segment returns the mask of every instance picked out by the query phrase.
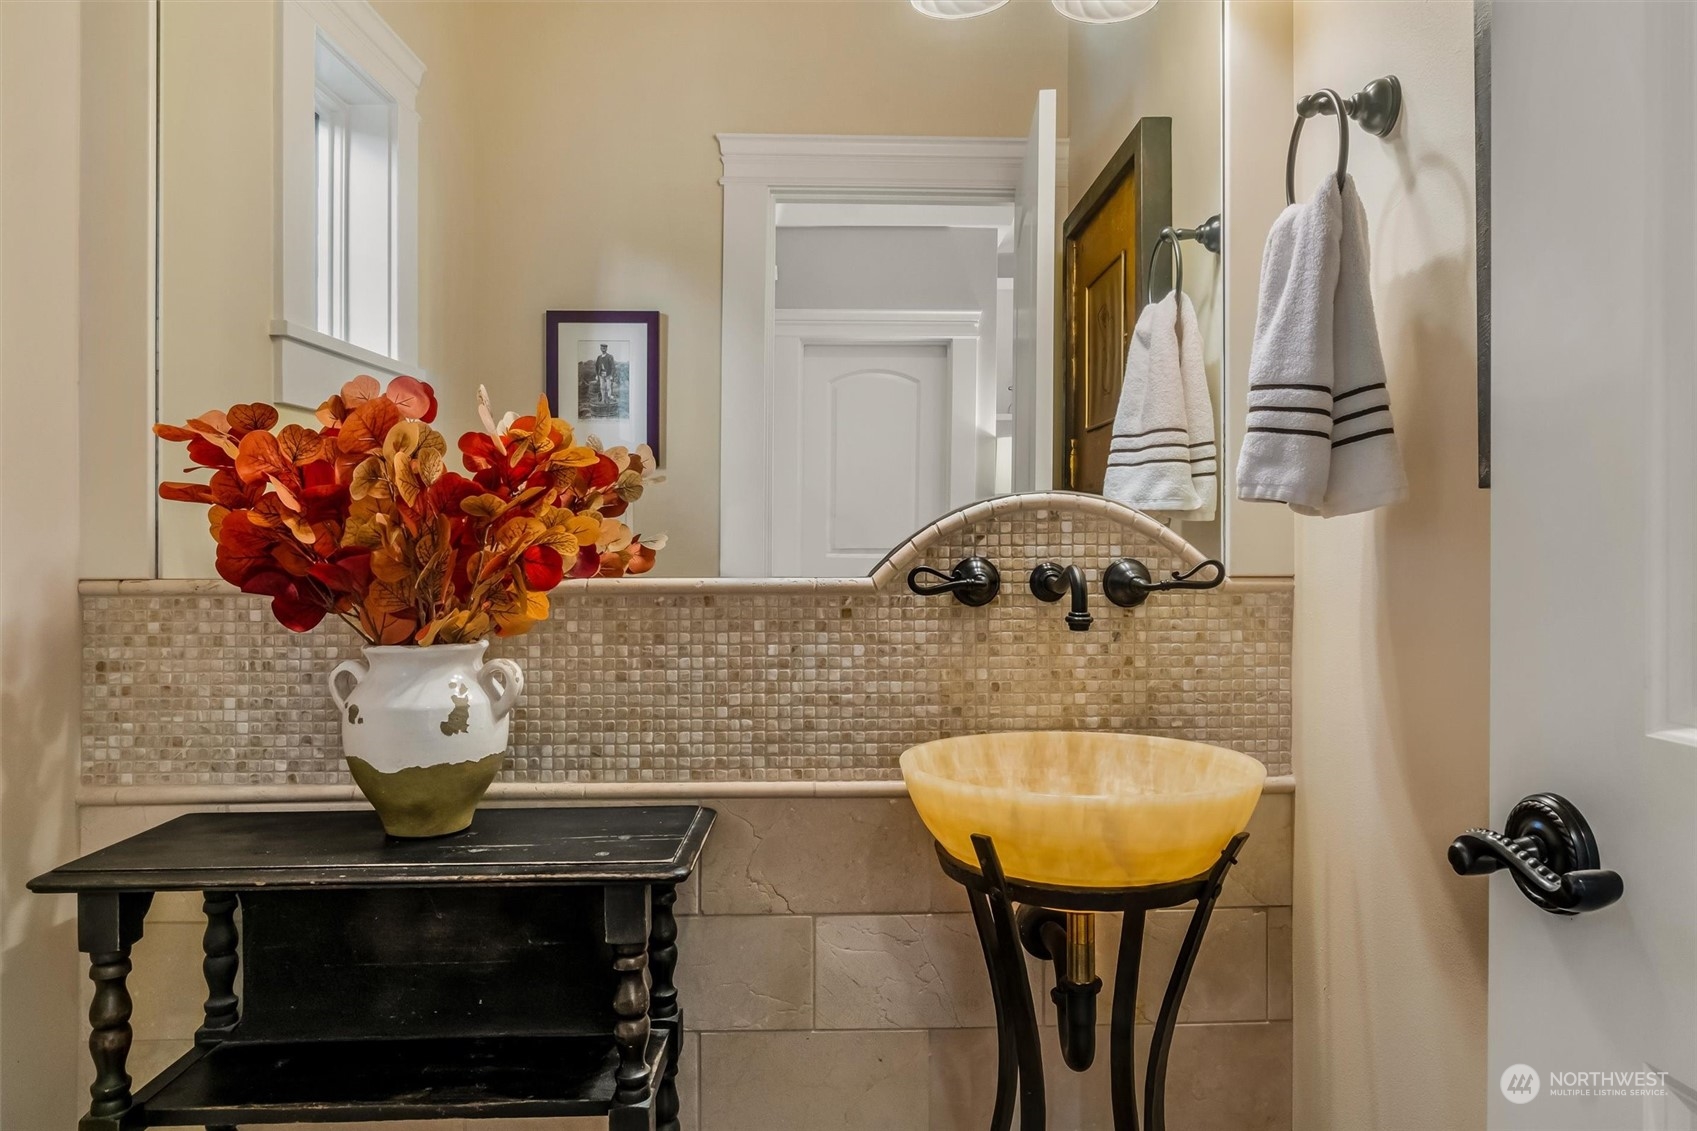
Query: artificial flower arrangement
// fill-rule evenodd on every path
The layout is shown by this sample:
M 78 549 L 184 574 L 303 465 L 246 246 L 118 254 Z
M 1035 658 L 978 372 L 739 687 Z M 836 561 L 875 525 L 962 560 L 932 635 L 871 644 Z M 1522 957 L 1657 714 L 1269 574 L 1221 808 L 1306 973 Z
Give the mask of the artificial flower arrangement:
M 280 413 L 268 403 L 242 404 L 153 430 L 164 440 L 185 443 L 193 464 L 212 471 L 210 482 L 166 482 L 158 488 L 162 498 L 207 505 L 219 576 L 247 593 L 269 596 L 276 619 L 296 633 L 312 629 L 327 615 L 339 616 L 372 645 L 451 644 L 522 633 L 549 614 L 548 591 L 567 577 L 615 577 L 649 571 L 665 538 L 643 539 L 618 519 L 657 477 L 649 447 L 602 449 L 593 436 L 579 442 L 569 423 L 553 418 L 545 396 L 532 416 L 494 420 L 482 387 L 477 399 L 483 431 L 462 434 L 457 444 L 467 475 L 448 469 L 446 438 L 430 426 L 439 407 L 431 385 L 408 376 L 395 377 L 385 389 L 372 377 L 360 375 L 317 408 L 318 429 L 289 424 L 274 432 Z

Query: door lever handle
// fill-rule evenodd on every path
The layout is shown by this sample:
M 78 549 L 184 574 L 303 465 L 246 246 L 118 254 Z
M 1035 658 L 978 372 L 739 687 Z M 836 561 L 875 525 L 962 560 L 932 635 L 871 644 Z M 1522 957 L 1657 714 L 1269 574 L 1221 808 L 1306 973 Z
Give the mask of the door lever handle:
M 1618 873 L 1600 868 L 1600 856 L 1590 826 L 1575 806 L 1562 796 L 1547 793 L 1524 797 L 1511 811 L 1503 832 L 1482 828 L 1470 829 L 1454 840 L 1448 850 L 1448 860 L 1456 874 L 1467 876 L 1487 875 L 1507 867 L 1521 891 L 1532 903 L 1553 914 L 1572 915 L 1597 910 L 1619 900 L 1625 887 Z

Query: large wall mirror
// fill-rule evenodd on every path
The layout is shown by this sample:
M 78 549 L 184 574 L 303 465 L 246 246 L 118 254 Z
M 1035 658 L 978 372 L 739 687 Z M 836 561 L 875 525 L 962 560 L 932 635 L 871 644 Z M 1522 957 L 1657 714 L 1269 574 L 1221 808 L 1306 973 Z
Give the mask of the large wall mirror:
M 952 508 L 999 493 L 1056 487 L 1100 491 L 1128 345 L 1143 304 L 1172 290 L 1177 255 L 1196 322 L 1219 441 L 1229 423 L 1223 257 L 1200 238 L 1156 250 L 1162 228 L 1200 229 L 1223 212 L 1223 2 L 1168 0 L 1122 22 L 1086 23 L 1062 13 L 1122 15 L 1113 3 L 829 2 L 522 3 L 395 0 L 281 0 L 233 5 L 164 0 L 158 6 L 158 419 L 171 424 L 234 403 L 269 401 L 303 421 L 351 376 L 413 374 L 434 385 L 448 442 L 475 426 L 479 384 L 499 411 L 527 412 L 546 390 L 557 414 L 608 443 L 652 445 L 666 479 L 632 507 L 632 526 L 669 537 L 657 571 L 670 576 L 860 576 L 902 538 Z M 157 523 L 160 576 L 213 577 L 213 550 L 201 508 L 161 503 Z M 1220 516 L 1170 515 L 1182 535 L 1212 555 L 1228 549 Z M 180 478 L 181 447 L 160 448 L 161 477 Z

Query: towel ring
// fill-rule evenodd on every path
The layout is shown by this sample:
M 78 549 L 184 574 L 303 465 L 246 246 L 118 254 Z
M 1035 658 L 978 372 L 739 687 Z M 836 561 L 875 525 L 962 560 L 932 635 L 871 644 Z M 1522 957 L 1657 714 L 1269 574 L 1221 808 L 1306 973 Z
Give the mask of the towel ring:
M 1183 259 L 1179 245 L 1179 232 L 1170 225 L 1161 231 L 1151 252 L 1147 276 L 1146 295 L 1146 304 L 1154 304 L 1155 264 L 1162 246 L 1170 246 L 1173 269 L 1173 284 L 1172 293 L 1177 293 L 1182 290 Z
M 1307 96 L 1297 103 L 1297 116 L 1291 137 L 1287 158 L 1286 176 L 1287 206 L 1295 203 L 1294 180 L 1298 146 L 1304 122 L 1316 113 L 1334 113 L 1338 120 L 1338 161 L 1336 175 L 1340 193 L 1344 186 L 1348 163 L 1348 133 L 1347 112 L 1344 101 L 1336 92 L 1328 88 Z M 1331 110 L 1322 109 L 1321 99 L 1330 99 Z
M 1174 273 L 1173 294 L 1182 290 L 1183 263 L 1179 241 L 1194 240 L 1211 252 L 1219 254 L 1221 246 L 1221 216 L 1217 214 L 1210 217 L 1196 228 L 1176 228 L 1169 226 L 1162 229 L 1151 251 L 1147 273 L 1146 294 L 1146 304 L 1154 302 L 1155 262 L 1163 244 L 1170 244 Z
M 1359 92 L 1347 99 L 1341 98 L 1334 89 L 1323 89 L 1300 99 L 1287 157 L 1286 177 L 1287 205 L 1295 203 L 1294 181 L 1297 150 L 1304 121 L 1318 114 L 1337 115 L 1339 132 L 1337 179 L 1340 192 L 1343 188 L 1348 164 L 1348 131 L 1345 116 L 1353 119 L 1368 133 L 1384 138 L 1393 130 L 1400 115 L 1401 92 L 1400 81 L 1395 75 L 1389 75 L 1371 81 Z

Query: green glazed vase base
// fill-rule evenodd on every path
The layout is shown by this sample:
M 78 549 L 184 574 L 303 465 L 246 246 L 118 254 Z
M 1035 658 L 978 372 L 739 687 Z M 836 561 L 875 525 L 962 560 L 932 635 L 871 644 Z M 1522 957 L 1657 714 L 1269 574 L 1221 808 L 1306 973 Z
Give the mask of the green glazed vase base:
M 505 750 L 479 760 L 422 767 L 410 767 L 390 772 L 379 771 L 363 759 L 349 755 L 346 760 L 356 784 L 377 813 L 386 833 L 392 837 L 414 839 L 438 837 L 460 832 L 470 826 L 476 808 L 504 762 Z

